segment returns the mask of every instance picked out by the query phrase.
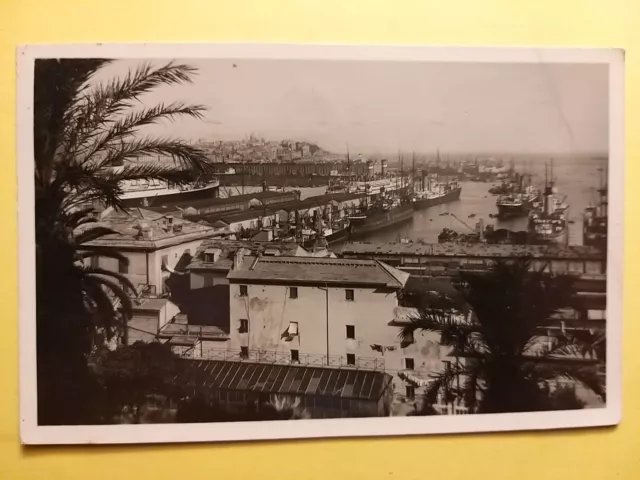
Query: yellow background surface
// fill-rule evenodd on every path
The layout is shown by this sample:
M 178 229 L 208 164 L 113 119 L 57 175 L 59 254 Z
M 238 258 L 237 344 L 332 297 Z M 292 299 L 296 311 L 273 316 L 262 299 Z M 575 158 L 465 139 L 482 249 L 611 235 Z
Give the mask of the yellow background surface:
M 265 0 L 261 1 L 123 0 L 0 0 L 0 240 L 1 343 L 0 350 L 0 480 L 52 479 L 87 480 L 145 478 L 233 479 L 238 478 L 285 479 L 376 478 L 485 479 L 640 479 L 640 327 L 636 321 L 640 306 L 639 250 L 640 170 L 636 164 L 640 146 L 640 0 L 421 0 Z M 623 421 L 618 428 L 550 432 L 337 440 L 124 447 L 56 447 L 22 448 L 19 442 L 17 320 L 15 53 L 16 45 L 32 43 L 111 42 L 205 42 L 210 41 L 471 45 L 520 45 L 618 47 L 626 49 L 626 228 L 625 288 Z

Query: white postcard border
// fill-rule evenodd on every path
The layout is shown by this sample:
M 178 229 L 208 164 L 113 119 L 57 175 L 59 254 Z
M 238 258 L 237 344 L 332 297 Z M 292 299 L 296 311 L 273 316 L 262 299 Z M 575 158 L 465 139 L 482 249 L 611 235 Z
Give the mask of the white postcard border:
M 104 444 L 233 441 L 306 438 L 382 436 L 502 431 L 539 430 L 614 425 L 620 423 L 622 411 L 622 348 L 624 211 L 624 51 L 613 49 L 580 49 L 531 47 L 511 48 L 381 46 L 229 44 L 93 44 L 89 45 L 34 45 L 18 48 L 17 140 L 19 265 L 20 427 L 22 444 Z M 607 280 L 607 407 L 572 411 L 413 417 L 367 418 L 222 423 L 83 426 L 41 426 L 37 425 L 35 299 L 35 246 L 33 164 L 33 67 L 35 58 L 121 58 L 138 59 L 161 58 L 200 58 L 431 62 L 534 63 L 604 63 L 609 65 L 609 205 Z

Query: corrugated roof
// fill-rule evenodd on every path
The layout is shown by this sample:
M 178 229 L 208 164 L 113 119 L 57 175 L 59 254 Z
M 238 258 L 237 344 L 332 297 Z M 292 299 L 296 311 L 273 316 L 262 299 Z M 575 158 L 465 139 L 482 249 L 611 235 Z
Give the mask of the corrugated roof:
M 329 258 L 297 257 L 287 256 L 274 257 L 256 256 L 245 256 L 240 268 L 230 271 L 226 278 L 245 281 L 277 281 L 303 283 L 309 282 L 316 283 L 329 283 L 383 286 L 394 288 L 402 288 L 408 279 L 408 275 L 380 262 L 373 260 L 360 260 Z
M 475 256 L 480 257 L 505 258 L 524 256 L 547 258 L 605 259 L 604 254 L 594 247 L 574 245 L 513 245 L 491 244 L 474 244 L 408 243 L 391 243 L 351 242 L 344 245 L 342 249 L 342 255 L 358 254 L 375 255 L 406 255 L 429 256 Z
M 349 369 L 287 365 L 261 364 L 254 363 L 205 360 L 186 360 L 195 366 L 194 375 L 191 379 L 195 384 L 206 385 L 206 389 L 242 390 L 260 393 L 292 395 L 312 395 L 376 401 L 381 397 L 392 381 L 392 377 L 384 372 Z

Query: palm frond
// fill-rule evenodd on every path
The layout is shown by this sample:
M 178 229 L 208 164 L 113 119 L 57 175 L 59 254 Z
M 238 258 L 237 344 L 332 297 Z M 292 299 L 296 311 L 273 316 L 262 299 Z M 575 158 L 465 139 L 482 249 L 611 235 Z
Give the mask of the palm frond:
M 84 98 L 84 102 L 71 118 L 66 131 L 68 138 L 74 133 L 78 134 L 67 151 L 67 155 L 72 157 L 100 135 L 98 132 L 139 101 L 139 97 L 162 85 L 171 85 L 192 82 L 192 78 L 197 72 L 196 68 L 186 65 L 171 63 L 155 68 L 150 63 L 143 64 L 123 78 L 116 78 L 98 86 Z
M 121 285 L 108 279 L 102 274 L 85 274 L 83 277 L 83 281 L 94 285 L 100 288 L 107 287 L 112 293 L 112 294 L 120 300 L 121 307 L 125 315 L 125 319 L 130 319 L 133 315 L 133 303 L 130 297 L 126 294 Z
M 114 320 L 116 317 L 116 312 L 112 300 L 102 288 L 94 282 L 84 282 L 83 287 L 88 298 L 95 304 L 100 322 L 97 326 L 105 329 L 110 340 L 114 325 Z
M 96 163 L 94 167 L 95 171 L 115 163 L 119 163 L 128 161 L 135 160 L 139 157 L 150 155 L 154 155 L 171 157 L 174 164 L 184 169 L 191 169 L 200 173 L 211 173 L 214 171 L 213 167 L 209 164 L 208 159 L 204 151 L 183 141 L 167 138 L 146 137 L 129 141 L 118 145 L 111 149 L 104 159 Z
M 82 222 L 88 219 L 92 221 L 95 220 L 95 216 L 91 214 L 95 214 L 95 208 L 92 206 L 88 206 L 66 214 L 65 223 L 70 227 L 75 229 L 76 227 L 80 225 L 78 222 Z
M 199 105 L 187 105 L 180 103 L 175 103 L 168 105 L 162 103 L 152 107 L 142 110 L 129 113 L 118 119 L 113 120 L 111 124 L 107 119 L 104 131 L 100 134 L 94 136 L 96 140 L 77 152 L 78 160 L 85 162 L 91 161 L 97 153 L 108 151 L 117 146 L 118 143 L 127 139 L 143 126 L 154 124 L 164 119 L 173 120 L 178 117 L 182 116 L 186 116 L 198 119 L 203 119 L 202 112 L 206 111 L 206 107 Z
M 115 259 L 121 262 L 125 265 L 129 265 L 129 258 L 124 255 L 118 251 L 114 249 L 102 249 L 99 251 L 86 251 L 78 253 L 78 259 L 82 260 L 96 256 L 107 258 Z
M 98 267 L 86 266 L 82 266 L 81 269 L 84 275 L 97 275 L 101 276 L 112 277 L 116 279 L 122 283 L 122 287 L 118 287 L 126 294 L 125 289 L 129 289 L 134 296 L 137 296 L 137 292 L 136 288 L 130 280 L 124 275 L 114 271 Z

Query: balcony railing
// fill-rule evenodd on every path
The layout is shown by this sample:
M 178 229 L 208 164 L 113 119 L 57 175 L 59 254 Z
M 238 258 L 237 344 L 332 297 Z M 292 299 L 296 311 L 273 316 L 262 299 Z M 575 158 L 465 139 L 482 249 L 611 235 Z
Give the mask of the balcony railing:
M 261 363 L 285 365 L 294 365 L 366 370 L 379 371 L 385 371 L 385 359 L 366 357 L 356 357 L 354 363 L 349 363 L 347 356 L 333 355 L 328 356 L 319 354 L 298 354 L 297 359 L 292 359 L 290 352 L 261 351 L 251 351 L 247 352 L 239 350 L 206 349 L 201 352 L 197 347 L 181 354 L 185 358 L 207 360 L 244 362 L 255 363 Z

